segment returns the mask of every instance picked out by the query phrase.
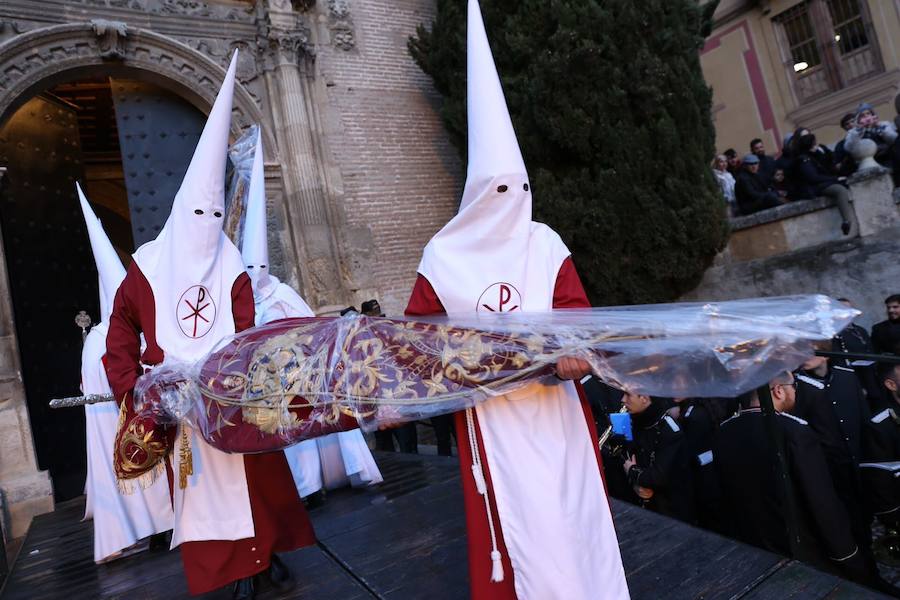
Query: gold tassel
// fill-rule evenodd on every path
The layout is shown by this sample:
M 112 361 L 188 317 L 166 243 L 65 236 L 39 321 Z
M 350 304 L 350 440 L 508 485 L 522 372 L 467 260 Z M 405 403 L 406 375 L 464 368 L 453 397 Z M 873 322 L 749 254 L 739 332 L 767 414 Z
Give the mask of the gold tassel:
M 186 428 L 182 425 L 181 430 L 181 444 L 179 452 L 179 488 L 184 490 L 187 486 L 187 477 L 193 474 L 193 470 L 192 453 L 190 441 Z

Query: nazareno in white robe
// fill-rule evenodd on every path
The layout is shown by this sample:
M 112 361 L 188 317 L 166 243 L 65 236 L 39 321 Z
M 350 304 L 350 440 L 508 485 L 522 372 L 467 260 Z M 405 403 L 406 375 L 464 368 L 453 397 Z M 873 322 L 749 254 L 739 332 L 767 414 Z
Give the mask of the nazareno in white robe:
M 106 402 L 85 406 L 87 443 L 87 476 L 85 485 L 86 503 L 85 519 L 92 518 L 94 526 L 94 561 L 99 562 L 108 560 L 121 551 L 150 536 L 173 529 L 174 519 L 167 479 L 162 476 L 144 490 L 137 483 L 128 495 L 120 493 L 113 466 L 114 445 L 119 415 L 118 405 L 114 402 Z M 87 394 L 111 394 L 102 360 L 106 347 L 107 324 L 101 323 L 92 328 L 85 340 L 82 356 L 82 393 Z

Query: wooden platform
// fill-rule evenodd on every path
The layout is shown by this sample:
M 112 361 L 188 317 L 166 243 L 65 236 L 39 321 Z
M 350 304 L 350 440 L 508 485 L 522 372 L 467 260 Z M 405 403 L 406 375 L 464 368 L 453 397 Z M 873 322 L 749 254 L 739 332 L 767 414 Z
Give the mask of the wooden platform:
M 286 561 L 298 576 L 299 584 L 289 595 L 263 588 L 258 596 L 262 600 L 351 600 L 377 598 L 400 600 L 424 598 L 431 600 L 468 598 L 464 519 L 456 459 L 387 453 L 375 455 L 387 482 L 367 491 L 348 490 L 331 494 L 324 506 L 311 512 L 320 544 L 285 556 Z M 624 503 L 613 502 L 615 520 L 632 599 L 753 599 L 878 598 L 882 596 L 796 562 L 702 531 Z M 72 501 L 34 520 L 0 597 L 4 600 L 85 599 L 171 600 L 188 596 L 178 552 L 144 553 L 101 566 L 93 564 L 91 522 L 82 523 L 83 501 Z M 228 590 L 206 595 L 208 599 L 229 599 Z

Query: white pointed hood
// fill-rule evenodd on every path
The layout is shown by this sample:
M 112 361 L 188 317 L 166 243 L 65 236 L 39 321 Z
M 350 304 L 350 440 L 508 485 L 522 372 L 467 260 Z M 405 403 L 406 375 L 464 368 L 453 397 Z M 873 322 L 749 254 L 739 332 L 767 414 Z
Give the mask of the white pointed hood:
M 556 234 L 545 226 L 532 222 L 532 200 L 530 184 L 491 52 L 478 1 L 469 0 L 467 34 L 467 87 L 468 159 L 467 178 L 458 214 L 426 245 L 418 270 L 432 285 L 448 311 L 475 310 L 486 305 L 494 310 L 525 309 L 522 300 L 508 290 L 526 287 L 529 271 L 534 269 L 534 261 L 529 256 L 539 237 L 554 249 L 549 255 L 557 269 L 569 253 Z M 485 293 L 498 296 L 488 303 L 479 297 Z
M 477 0 L 469 0 L 468 7 L 467 42 L 467 124 L 468 158 L 467 179 L 460 207 L 460 214 L 471 205 L 481 201 L 504 213 L 509 213 L 506 207 L 515 202 L 516 206 L 515 215 L 531 221 L 531 197 L 523 187 L 527 180 L 527 174 L 488 41 L 479 5 Z M 502 176 L 514 178 L 519 184 L 498 195 L 494 179 Z
M 76 187 L 98 273 L 99 282 L 100 318 L 100 323 L 108 323 L 116 293 L 126 274 L 126 270 L 108 237 L 100 221 L 96 216 L 79 185 L 76 181 Z
M 225 175 L 237 57 L 236 50 L 181 185 L 175 197 L 170 215 L 164 227 L 156 239 L 141 246 L 134 255 L 135 261 L 150 284 L 156 307 L 157 338 L 167 355 L 184 360 L 192 360 L 207 352 L 223 337 L 235 332 L 230 298 L 235 280 L 244 270 L 239 251 L 223 232 L 225 191 Z
M 255 301 L 258 302 L 270 294 L 275 283 L 269 273 L 266 208 L 264 169 L 264 155 L 260 130 L 257 135 L 256 146 L 249 183 L 247 204 L 242 241 L 242 255 L 245 267 L 252 281 Z

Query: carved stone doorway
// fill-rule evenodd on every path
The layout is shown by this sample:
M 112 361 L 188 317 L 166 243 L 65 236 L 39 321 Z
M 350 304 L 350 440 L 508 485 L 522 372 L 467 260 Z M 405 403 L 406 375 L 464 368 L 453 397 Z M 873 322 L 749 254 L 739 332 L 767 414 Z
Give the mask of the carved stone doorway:
M 225 73 L 228 57 L 207 56 L 168 36 L 122 23 L 97 20 L 40 27 L 0 42 L 0 124 L 32 98 L 62 84 L 111 77 L 151 83 L 176 94 L 205 114 L 211 106 Z M 6 540 L 23 535 L 32 517 L 53 509 L 53 493 L 48 473 L 38 467 L 22 375 L 23 370 L 7 270 L 8 256 L 3 242 L 0 246 L 0 527 Z M 257 100 L 240 84 L 235 90 L 233 132 L 236 137 L 247 125 L 264 122 Z M 6 189 L 14 166 L 0 163 L 0 190 Z M 273 191 L 284 193 L 280 169 L 272 178 Z M 245 51 L 242 55 L 244 72 L 253 69 L 254 57 Z M 264 128 L 265 147 L 277 149 L 272 131 Z
M 78 394 L 82 332 L 72 317 L 84 310 L 95 324 L 100 319 L 97 295 L 97 275 L 73 183 L 79 180 L 126 266 L 135 247 L 156 237 L 169 214 L 173 199 L 203 127 L 205 116 L 184 100 L 154 84 L 97 76 L 59 84 L 32 98 L 0 125 L 0 164 L 8 165 L 5 184 L 0 193 L 0 214 L 26 397 L 39 468 L 49 471 L 57 502 L 81 495 L 86 471 L 84 414 L 80 409 L 53 411 L 46 406 L 50 398 Z

